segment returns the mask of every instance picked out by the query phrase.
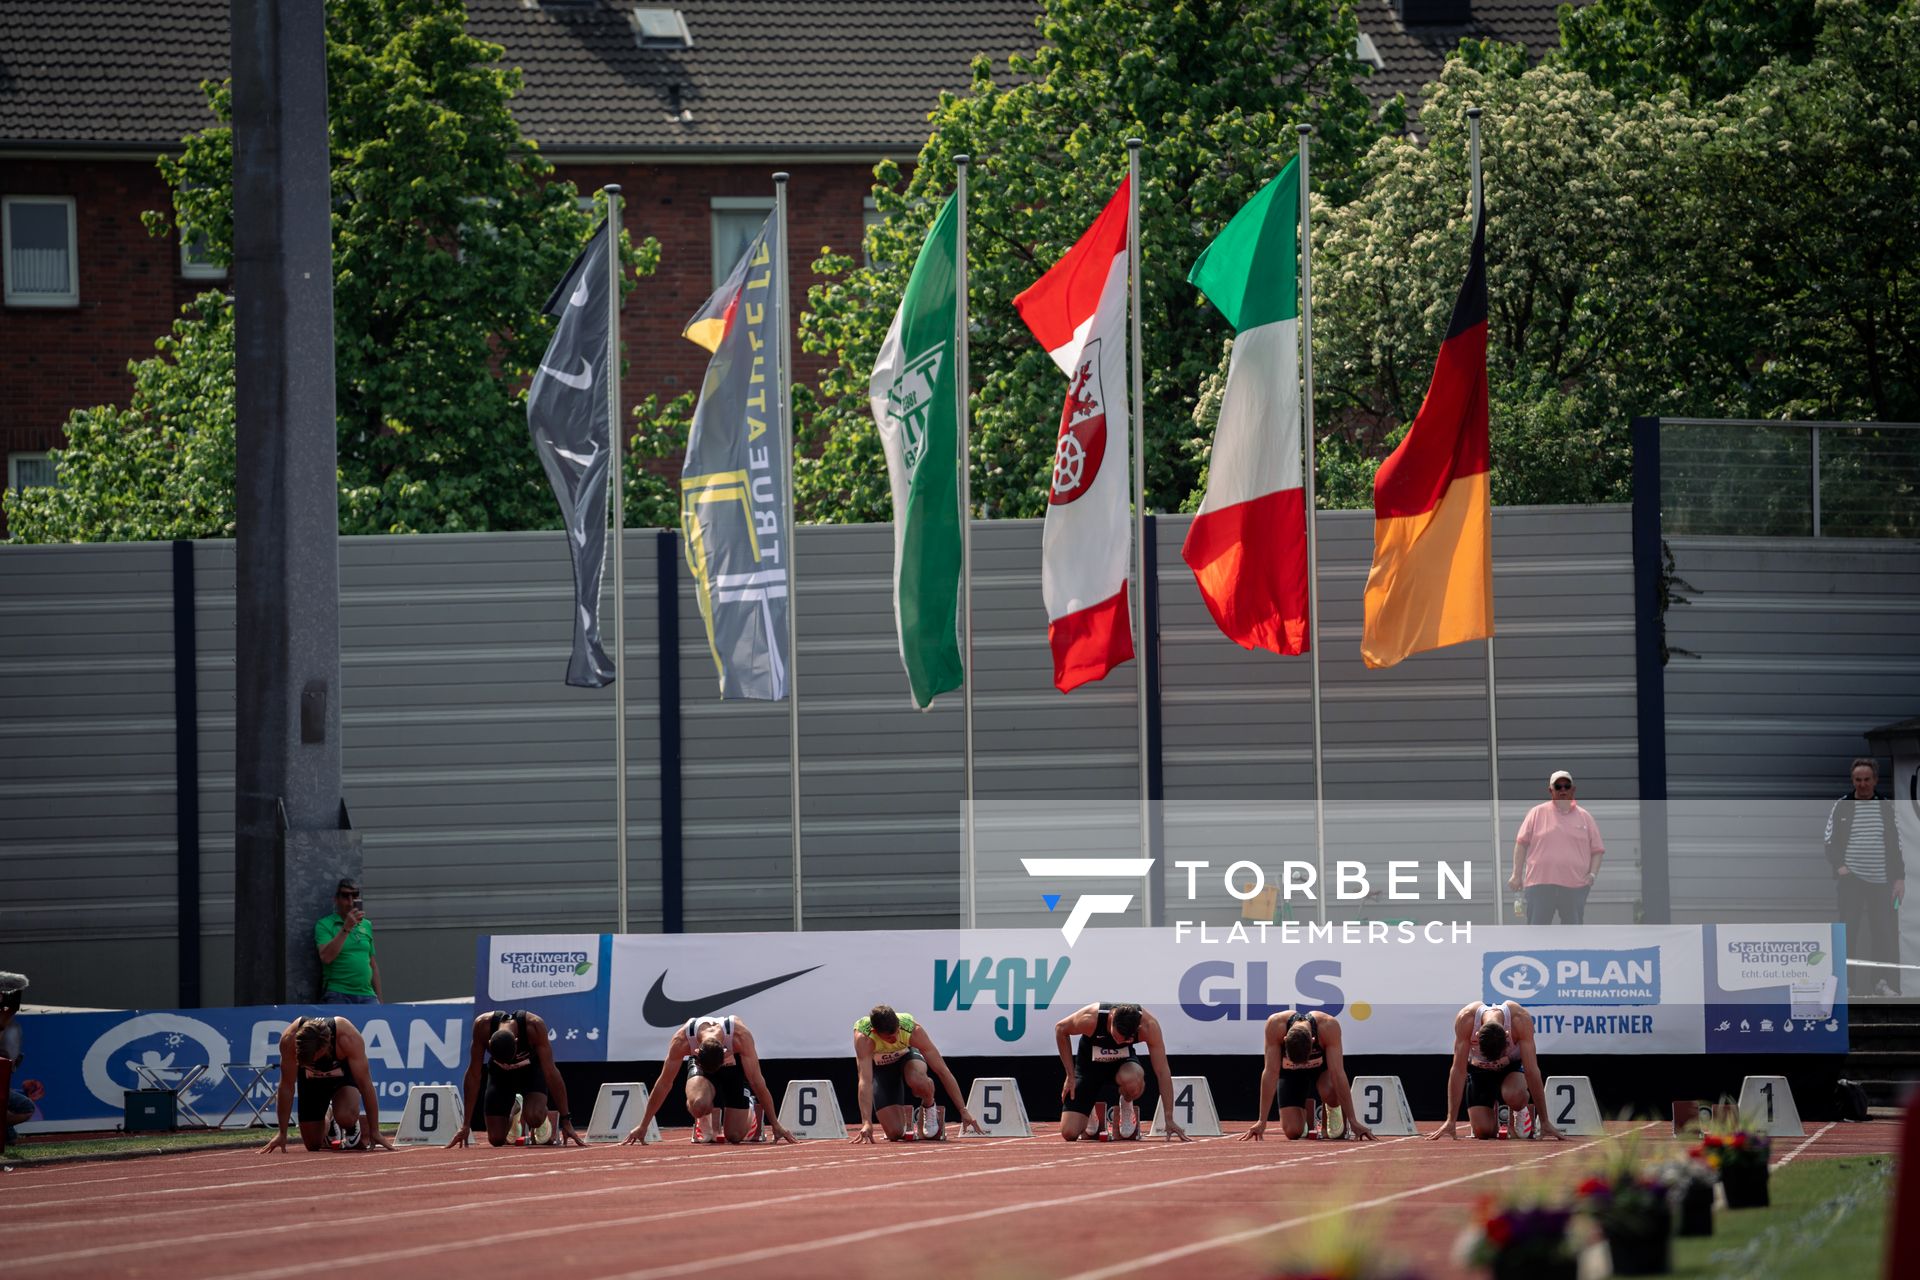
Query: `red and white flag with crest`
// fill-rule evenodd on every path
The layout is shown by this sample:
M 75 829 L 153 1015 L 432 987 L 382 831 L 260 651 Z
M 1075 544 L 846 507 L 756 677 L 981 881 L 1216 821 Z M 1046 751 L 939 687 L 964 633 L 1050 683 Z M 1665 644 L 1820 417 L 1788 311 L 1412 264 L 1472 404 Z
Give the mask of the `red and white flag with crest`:
M 1130 469 L 1125 326 L 1128 295 L 1128 183 L 1124 180 L 1103 211 L 1065 257 L 1013 301 L 1026 324 L 1069 379 L 1052 466 L 1051 490 L 1044 524 L 1042 581 L 1057 687 L 1063 692 L 1103 676 L 1134 655 L 1128 594 Z

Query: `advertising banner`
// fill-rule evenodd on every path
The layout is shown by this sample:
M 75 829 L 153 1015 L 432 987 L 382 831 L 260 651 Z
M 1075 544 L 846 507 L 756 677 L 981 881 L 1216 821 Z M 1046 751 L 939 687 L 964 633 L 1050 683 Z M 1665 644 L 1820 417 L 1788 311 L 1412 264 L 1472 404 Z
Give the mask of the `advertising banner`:
M 123 1121 L 125 1091 L 158 1087 L 178 1090 L 183 1122 L 190 1122 L 189 1110 L 213 1126 L 244 1127 L 252 1121 L 256 1104 L 269 1124 L 274 1121 L 280 1034 L 297 1017 L 340 1015 L 362 1031 L 384 1120 L 389 1110 L 396 1121 L 412 1084 L 461 1084 L 471 1032 L 472 1006 L 463 1000 L 425 1003 L 354 1006 L 286 1005 L 212 1009 L 21 1013 L 23 1059 L 13 1085 L 35 1097 L 35 1119 L 19 1127 L 26 1133 L 117 1128 Z
M 604 981 L 551 994 L 522 988 L 515 1002 L 494 997 L 515 964 L 557 970 L 595 950 L 586 941 L 494 936 L 482 942 L 480 986 L 485 1007 L 525 1007 L 550 1019 L 562 1060 L 658 1061 L 675 1031 L 695 1016 L 729 1013 L 745 1018 L 770 1057 L 834 1057 L 850 1052 L 853 1022 L 877 1001 L 922 1018 L 943 1053 L 974 1056 L 1055 1054 L 1054 1022 L 1087 1002 L 1135 1001 L 1156 1014 L 1174 1053 L 1258 1053 L 1264 1018 L 1285 1008 L 1318 1009 L 1342 1018 L 1349 1053 L 1448 1053 L 1453 1015 L 1471 1001 L 1516 1001 L 1532 1013 L 1542 1053 L 1845 1052 L 1845 1013 L 1829 1000 L 1816 1030 L 1709 1037 L 1709 1017 L 1739 1027 L 1733 1009 L 1787 1011 L 1799 989 L 1802 1013 L 1811 1007 L 1817 971 L 1840 972 L 1840 940 L 1832 926 L 1634 926 L 1555 929 L 1427 924 L 1289 925 L 1214 931 L 1205 941 L 1191 929 L 1089 928 L 1070 945 L 1059 931 L 1034 929 L 612 936 L 600 938 Z M 1782 954 L 1816 933 L 1820 946 Z
M 1762 1053 L 1845 1053 L 1848 1045 L 1845 992 L 1844 925 L 1822 924 L 1754 924 L 1705 926 L 1704 964 L 1708 990 L 1705 1018 L 1708 1050 L 1719 1052 Z

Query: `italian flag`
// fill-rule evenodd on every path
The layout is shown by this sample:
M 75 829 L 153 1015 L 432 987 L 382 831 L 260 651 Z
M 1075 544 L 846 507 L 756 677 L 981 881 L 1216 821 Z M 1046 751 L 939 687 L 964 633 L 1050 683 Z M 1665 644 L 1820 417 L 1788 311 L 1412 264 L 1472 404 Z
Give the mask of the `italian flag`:
M 957 311 L 958 225 L 956 197 L 950 196 L 930 229 L 870 378 L 870 404 L 886 456 L 894 511 L 894 605 L 901 654 L 915 705 L 925 710 L 939 693 L 960 688 L 964 674 L 956 626 L 962 559 L 958 484 L 959 446 L 955 351 Z
M 1188 275 L 1236 330 L 1212 451 L 1206 494 L 1181 550 L 1211 614 L 1224 634 L 1243 647 L 1297 655 L 1308 648 L 1308 572 L 1303 495 L 1297 275 L 1300 195 L 1297 157 L 1246 204 L 1201 254 Z
M 1042 584 L 1057 688 L 1064 692 L 1100 678 L 1134 655 L 1128 596 L 1130 468 L 1126 349 L 1129 183 L 1123 181 L 1100 215 L 1068 253 L 1013 302 L 1026 324 L 1068 379 L 1043 530 Z
M 1486 358 L 1488 310 L 1482 215 L 1475 224 L 1468 273 L 1456 301 L 1426 397 L 1408 433 L 1377 473 L 1375 485 L 1375 552 L 1365 591 L 1362 654 L 1368 668 L 1391 667 L 1413 653 L 1493 635 L 1494 628 L 1492 587 L 1489 418 Z

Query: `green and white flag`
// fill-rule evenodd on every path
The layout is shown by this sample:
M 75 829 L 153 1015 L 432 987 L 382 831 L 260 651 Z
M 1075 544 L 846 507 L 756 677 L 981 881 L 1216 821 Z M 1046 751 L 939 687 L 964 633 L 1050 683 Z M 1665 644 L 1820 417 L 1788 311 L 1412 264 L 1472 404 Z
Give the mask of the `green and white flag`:
M 959 688 L 964 677 L 956 627 L 962 556 L 958 503 L 958 419 L 956 401 L 956 282 L 959 249 L 957 199 L 949 197 L 929 232 L 870 378 L 870 403 L 886 455 L 894 510 L 895 610 L 901 652 L 915 704 L 924 710 L 939 693 Z

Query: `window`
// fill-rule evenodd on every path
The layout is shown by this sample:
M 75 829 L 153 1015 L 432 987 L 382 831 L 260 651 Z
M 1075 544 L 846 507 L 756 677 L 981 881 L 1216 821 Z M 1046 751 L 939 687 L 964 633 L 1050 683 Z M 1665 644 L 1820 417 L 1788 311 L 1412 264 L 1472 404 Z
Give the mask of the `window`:
M 224 279 L 228 270 L 213 260 L 208 252 L 204 233 L 196 231 L 189 234 L 183 234 L 181 238 L 180 256 L 182 277 L 189 279 Z
M 862 246 L 863 264 L 869 268 L 873 266 L 874 262 L 869 245 L 868 235 L 874 227 L 884 222 L 884 216 L 877 210 L 877 203 L 874 197 L 869 196 L 864 199 Z
M 78 305 L 75 201 L 70 197 L 9 196 L 0 201 L 0 230 L 4 235 L 4 298 L 6 305 L 32 307 L 69 307 Z
M 52 487 L 55 483 L 55 473 L 53 461 L 47 453 L 14 452 L 8 456 L 7 489 L 16 491 L 36 487 Z
M 639 48 L 683 49 L 692 47 L 693 41 L 683 13 L 678 9 L 647 7 L 636 7 L 627 14 Z
M 714 197 L 711 202 L 713 242 L 713 287 L 717 289 L 725 281 L 765 222 L 768 214 L 774 207 L 774 199 L 757 197 Z

